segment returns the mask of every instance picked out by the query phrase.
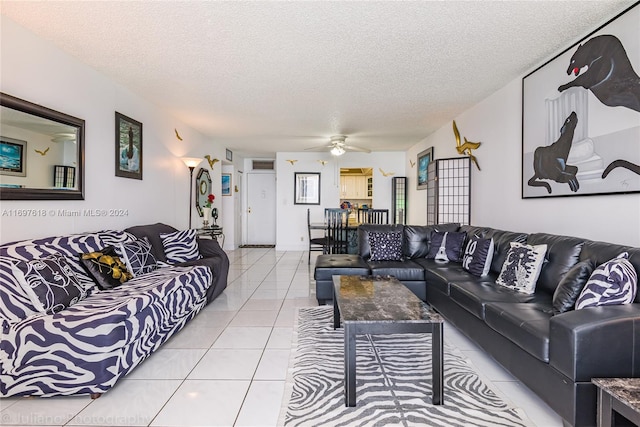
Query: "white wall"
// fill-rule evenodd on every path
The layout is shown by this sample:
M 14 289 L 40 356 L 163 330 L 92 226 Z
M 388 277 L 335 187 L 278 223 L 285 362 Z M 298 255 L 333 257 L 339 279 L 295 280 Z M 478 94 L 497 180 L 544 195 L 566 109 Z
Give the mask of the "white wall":
M 220 159 L 224 159 L 224 148 L 218 146 L 155 106 L 16 24 L 5 16 L 1 16 L 1 71 L 0 91 L 83 119 L 86 123 L 85 159 L 85 201 L 2 201 L 0 209 L 0 242 L 104 229 L 120 229 L 135 225 L 163 222 L 179 228 L 186 228 L 188 223 L 189 187 L 189 172 L 180 157 L 200 157 L 209 154 Z M 114 155 L 115 136 L 114 132 L 115 110 L 143 123 L 143 180 L 115 177 Z M 81 214 L 85 209 L 106 210 L 121 209 L 127 213 L 123 216 L 93 217 Z M 220 163 L 211 173 L 216 200 L 215 204 L 220 210 Z M 21 209 L 43 209 L 53 213 L 45 217 L 17 216 L 13 213 Z M 70 217 L 57 214 L 58 209 L 80 212 L 79 216 Z M 192 225 L 196 226 L 201 223 L 195 208 Z M 178 129 L 184 141 L 180 141 L 175 137 L 174 128 Z M 209 167 L 204 161 L 199 167 Z
M 473 141 L 482 141 L 482 146 L 475 152 L 482 171 L 472 168 L 471 224 L 525 232 L 543 232 L 584 237 L 590 239 L 640 246 L 640 194 L 560 197 L 541 199 L 521 199 L 521 87 L 522 79 L 518 78 L 470 109 L 455 118 L 461 136 Z M 415 161 L 417 153 L 430 146 L 434 147 L 435 159 L 458 156 L 451 121 L 431 135 L 409 150 L 407 161 Z M 408 220 L 409 224 L 424 224 L 426 220 L 426 191 L 416 191 L 415 167 L 410 170 Z
M 362 167 L 373 167 L 373 206 L 378 209 L 391 209 L 391 185 L 393 176 L 401 176 L 405 176 L 405 152 L 385 152 L 363 153 L 350 152 L 335 158 L 328 153 L 318 153 L 282 152 L 276 154 L 277 188 L 277 250 L 306 250 L 308 246 L 308 236 L 306 220 L 307 209 L 311 210 L 311 222 L 322 221 L 324 208 L 339 207 L 339 168 Z M 320 205 L 294 205 L 294 172 L 321 172 L 321 196 Z M 394 171 L 394 175 L 385 177 L 379 172 L 381 167 L 386 174 Z M 290 164 L 287 160 L 297 160 L 294 164 Z M 326 162 L 323 166 L 320 161 Z

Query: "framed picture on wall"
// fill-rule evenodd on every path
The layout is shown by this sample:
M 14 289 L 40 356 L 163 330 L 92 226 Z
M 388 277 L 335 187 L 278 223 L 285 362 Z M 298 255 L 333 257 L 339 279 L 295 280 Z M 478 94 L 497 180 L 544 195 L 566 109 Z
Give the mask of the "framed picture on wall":
M 233 152 L 231 150 L 227 149 L 226 150 L 226 160 L 231 161 L 233 161 Z
M 640 20 L 640 6 L 636 4 L 523 78 L 522 87 L 522 198 L 538 198 L 640 192 L 640 85 L 638 75 L 640 71 L 640 39 L 637 34 Z
M 222 181 L 221 180 L 222 186 L 222 195 L 225 196 L 231 196 L 231 174 L 229 173 L 222 173 L 221 177 Z
M 294 172 L 294 204 L 309 205 L 320 205 L 320 173 Z
M 425 150 L 424 150 L 418 154 L 416 162 L 417 166 L 417 189 L 422 190 L 427 188 L 428 176 L 428 167 L 429 163 L 433 160 L 433 155 L 434 151 L 433 147 L 431 147 Z
M 115 171 L 115 176 L 143 180 L 142 172 L 143 160 L 142 144 L 143 140 L 142 123 L 116 112 L 115 115 L 115 132 L 116 136 L 115 145 L 115 154 L 116 158 Z
M 26 175 L 27 141 L 1 136 L 0 139 L 0 174 L 5 175 L 18 176 L 25 177 Z

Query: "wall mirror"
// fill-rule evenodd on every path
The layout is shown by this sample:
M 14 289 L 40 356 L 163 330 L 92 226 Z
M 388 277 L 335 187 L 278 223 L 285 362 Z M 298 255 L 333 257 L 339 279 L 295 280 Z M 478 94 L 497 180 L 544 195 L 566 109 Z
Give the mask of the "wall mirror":
M 211 194 L 212 188 L 212 181 L 208 170 L 200 167 L 196 180 L 196 198 L 195 196 L 197 210 L 200 217 L 203 217 L 203 213 L 202 209 L 208 201 L 208 195 Z
M 84 120 L 2 93 L 0 93 L 0 200 L 84 200 L 84 153 L 83 149 L 85 126 Z

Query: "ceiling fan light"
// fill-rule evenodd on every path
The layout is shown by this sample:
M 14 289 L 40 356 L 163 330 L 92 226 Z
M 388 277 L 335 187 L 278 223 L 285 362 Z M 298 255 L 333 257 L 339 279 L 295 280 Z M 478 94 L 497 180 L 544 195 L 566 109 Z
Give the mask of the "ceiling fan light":
M 335 156 L 340 156 L 344 154 L 345 152 L 344 148 L 343 148 L 340 146 L 333 146 L 335 147 L 331 148 L 330 153 Z

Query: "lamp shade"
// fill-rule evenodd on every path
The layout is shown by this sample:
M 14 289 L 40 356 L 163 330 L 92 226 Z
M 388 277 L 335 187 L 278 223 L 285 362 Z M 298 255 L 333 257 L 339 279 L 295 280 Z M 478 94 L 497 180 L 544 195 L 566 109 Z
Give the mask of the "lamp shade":
M 195 168 L 202 160 L 202 158 L 196 158 L 184 157 L 180 159 L 185 163 L 185 165 L 190 168 Z

